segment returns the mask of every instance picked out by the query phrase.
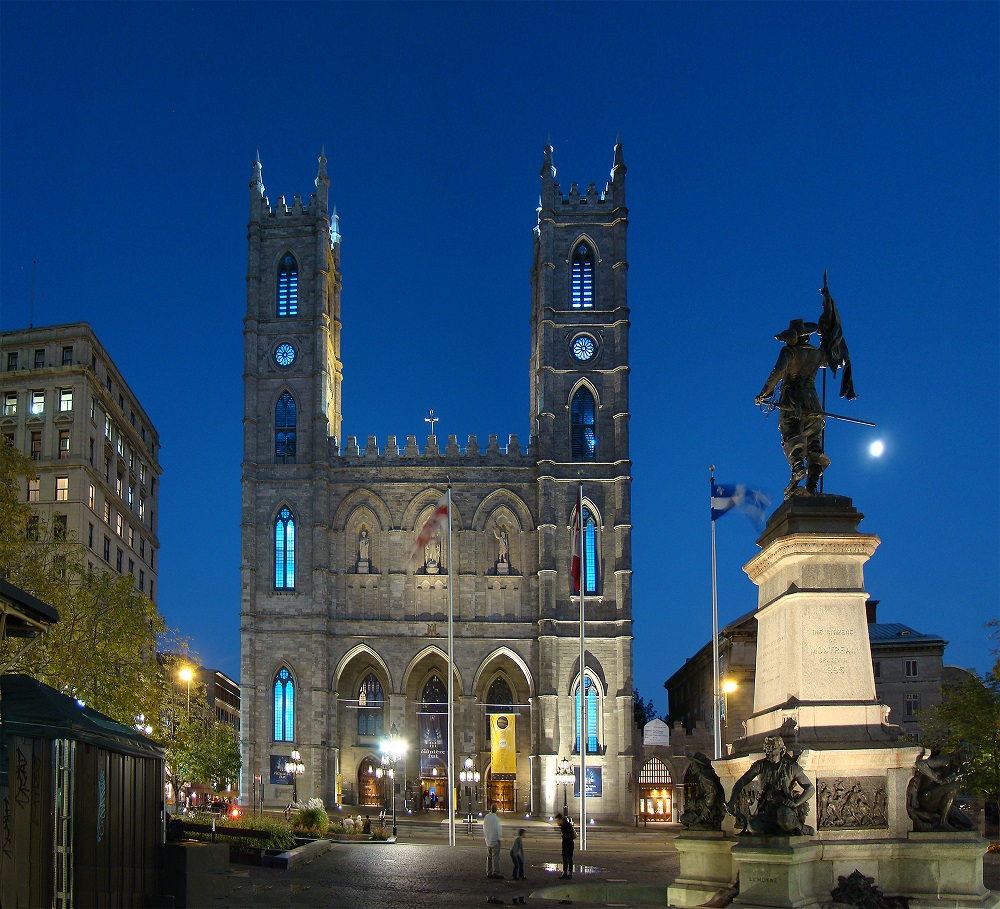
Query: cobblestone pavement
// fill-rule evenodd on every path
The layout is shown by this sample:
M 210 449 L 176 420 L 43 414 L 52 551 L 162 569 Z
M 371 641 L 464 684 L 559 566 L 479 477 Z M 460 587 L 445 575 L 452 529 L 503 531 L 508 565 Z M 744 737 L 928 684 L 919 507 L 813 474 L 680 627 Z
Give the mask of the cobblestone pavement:
M 233 865 L 228 899 L 214 905 L 258 909 L 324 907 L 351 909 L 430 909 L 434 907 L 486 907 L 490 897 L 511 906 L 515 897 L 526 897 L 526 905 L 555 906 L 560 902 L 530 896 L 535 891 L 561 884 L 560 835 L 548 824 L 504 820 L 505 844 L 501 857 L 506 879 L 501 881 L 486 879 L 486 851 L 480 828 L 470 837 L 460 828 L 455 849 L 448 848 L 446 828 L 401 827 L 397 844 L 336 844 L 331 851 L 290 871 Z M 576 853 L 576 865 L 584 864 L 587 870 L 574 872 L 574 883 L 613 880 L 665 885 L 678 874 L 678 854 L 671 844 L 676 833 L 641 831 L 633 833 L 625 829 L 589 832 L 587 854 Z M 506 850 L 522 822 L 527 829 L 525 844 L 527 881 L 510 880 L 510 860 Z M 576 908 L 613 905 L 603 901 L 589 902 L 576 897 L 571 904 Z
M 396 844 L 355 843 L 334 845 L 331 851 L 290 871 L 238 865 L 232 866 L 228 899 L 213 901 L 210 906 L 260 909 L 328 907 L 332 909 L 428 909 L 440 907 L 487 907 L 494 899 L 510 906 L 515 898 L 525 896 L 527 905 L 559 907 L 559 894 L 542 896 L 540 891 L 562 885 L 558 833 L 550 824 L 504 819 L 505 846 L 500 857 L 507 879 L 500 881 L 486 879 L 486 852 L 479 826 L 471 837 L 459 827 L 456 848 L 448 848 L 446 827 L 401 823 Z M 588 852 L 574 856 L 577 866 L 573 883 L 614 881 L 665 886 L 676 878 L 680 863 L 674 844 L 678 828 L 607 828 L 588 832 Z M 511 881 L 507 849 L 518 826 L 525 825 L 526 881 Z M 614 906 L 641 906 L 641 903 L 588 900 L 573 892 L 573 909 Z M 990 856 L 985 860 L 985 886 L 1000 890 L 1000 862 Z

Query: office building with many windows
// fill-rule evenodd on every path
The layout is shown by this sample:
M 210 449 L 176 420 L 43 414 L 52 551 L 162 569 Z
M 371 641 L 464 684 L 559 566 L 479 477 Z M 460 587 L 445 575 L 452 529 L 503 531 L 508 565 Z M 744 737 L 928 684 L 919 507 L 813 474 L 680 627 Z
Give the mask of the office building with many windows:
M 24 496 L 57 537 L 74 538 L 86 548 L 85 564 L 132 575 L 136 588 L 156 602 L 158 540 L 156 527 L 159 468 L 159 437 L 150 419 L 88 324 L 73 324 L 0 332 L 0 443 L 15 447 L 31 457 L 37 478 L 27 481 Z

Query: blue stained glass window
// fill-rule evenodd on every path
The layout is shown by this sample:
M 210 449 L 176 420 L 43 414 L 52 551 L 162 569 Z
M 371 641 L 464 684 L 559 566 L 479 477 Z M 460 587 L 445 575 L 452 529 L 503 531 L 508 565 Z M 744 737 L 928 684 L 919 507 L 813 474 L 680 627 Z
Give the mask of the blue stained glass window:
M 294 589 L 295 583 L 295 523 L 293 515 L 288 508 L 283 507 L 275 523 L 275 588 L 280 589 Z
M 593 255 L 589 247 L 585 243 L 577 244 L 573 257 L 571 272 L 571 304 L 573 308 L 593 308 L 594 261 Z
M 297 316 L 297 297 L 298 281 L 297 264 L 292 254 L 286 254 L 281 261 L 278 275 L 277 292 L 277 317 L 292 317 Z
M 275 410 L 275 457 L 277 463 L 295 463 L 296 451 L 296 402 L 292 395 L 286 391 L 279 397 Z
M 282 668 L 276 676 L 274 686 L 274 741 L 294 741 L 294 683 L 288 668 Z
M 584 512 L 584 537 L 585 555 L 583 567 L 584 575 L 583 581 L 585 594 L 596 594 L 598 590 L 598 581 L 597 568 L 598 564 L 597 545 L 597 534 L 596 523 L 589 511 L 585 507 Z
M 597 689 L 590 678 L 585 678 L 585 689 L 587 720 L 587 753 L 599 753 L 598 737 L 599 713 L 599 701 Z M 579 686 L 577 686 L 574 696 L 575 712 L 575 751 L 579 754 L 580 736 L 580 707 Z
M 596 456 L 596 411 L 594 397 L 586 387 L 580 387 L 573 396 L 571 407 L 571 452 L 573 460 L 594 460 Z

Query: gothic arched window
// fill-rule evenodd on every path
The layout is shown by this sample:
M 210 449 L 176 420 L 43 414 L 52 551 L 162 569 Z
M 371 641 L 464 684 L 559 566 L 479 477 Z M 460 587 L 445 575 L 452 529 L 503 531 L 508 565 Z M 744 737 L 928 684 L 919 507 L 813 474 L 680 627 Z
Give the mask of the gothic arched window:
M 289 252 L 282 259 L 279 267 L 277 285 L 277 317 L 293 317 L 297 315 L 298 275 L 297 264 L 294 258 Z
M 509 713 L 514 704 L 512 690 L 507 680 L 502 677 L 497 677 L 490 686 L 487 693 L 485 708 L 487 713 Z
M 276 675 L 274 683 L 274 742 L 294 742 L 294 683 L 288 668 L 282 668 Z
M 279 398 L 275 410 L 275 457 L 277 463 L 295 463 L 296 453 L 296 403 L 293 397 L 289 392 L 285 391 Z
M 421 701 L 421 712 L 426 713 L 447 713 L 447 691 L 442 681 L 437 675 L 433 675 L 424 686 Z
M 384 699 L 382 686 L 373 673 L 369 673 L 362 682 L 359 689 L 358 702 L 358 721 L 357 728 L 359 736 L 381 736 L 383 732 L 383 715 Z
M 582 563 L 583 587 L 585 594 L 598 594 L 598 546 L 599 542 L 596 522 L 592 513 L 585 506 L 584 510 L 583 535 L 584 550 Z
M 282 508 L 275 522 L 275 589 L 295 589 L 295 519 L 287 506 Z
M 585 677 L 585 684 L 586 716 L 587 722 L 587 754 L 599 753 L 600 695 L 597 686 L 590 677 Z M 579 754 L 580 748 L 580 707 L 579 684 L 577 684 L 574 693 L 575 729 L 576 734 L 574 751 Z
M 573 460 L 596 460 L 596 410 L 594 397 L 586 387 L 580 387 L 573 396 L 571 406 L 571 452 Z
M 594 303 L 593 291 L 594 273 L 594 261 L 591 249 L 586 243 L 578 243 L 574 251 L 571 269 L 571 303 L 573 308 L 592 308 Z

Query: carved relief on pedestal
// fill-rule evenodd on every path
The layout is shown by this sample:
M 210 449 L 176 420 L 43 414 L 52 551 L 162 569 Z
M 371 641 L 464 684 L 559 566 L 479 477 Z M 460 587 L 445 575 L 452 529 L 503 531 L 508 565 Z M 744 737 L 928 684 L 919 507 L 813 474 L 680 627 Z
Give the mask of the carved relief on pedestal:
M 822 778 L 817 781 L 817 801 L 818 825 L 820 829 L 888 828 L 888 802 L 886 780 L 882 777 L 839 777 L 835 778 Z

